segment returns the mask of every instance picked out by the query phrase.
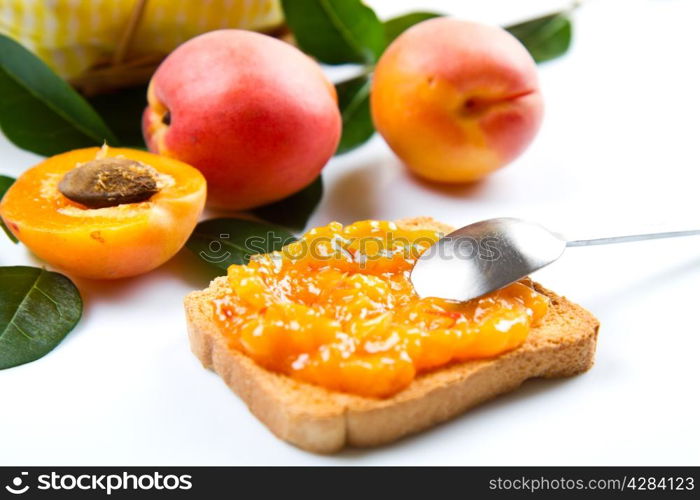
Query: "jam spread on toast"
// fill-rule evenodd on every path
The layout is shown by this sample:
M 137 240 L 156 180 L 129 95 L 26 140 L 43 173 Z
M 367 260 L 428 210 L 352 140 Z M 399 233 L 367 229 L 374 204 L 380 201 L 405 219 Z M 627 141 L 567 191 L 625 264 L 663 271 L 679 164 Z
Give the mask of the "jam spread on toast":
M 498 356 L 523 344 L 531 327 L 546 314 L 549 299 L 520 281 L 473 301 L 461 303 L 435 298 L 418 298 L 409 280 L 409 274 L 416 258 L 442 236 L 435 230 L 398 228 L 393 222 L 362 221 L 346 226 L 334 223 L 308 231 L 302 238 L 277 252 L 254 256 L 247 265 L 232 265 L 228 271 L 229 292 L 214 299 L 216 321 L 233 349 L 239 350 L 267 369 L 334 390 L 370 397 L 389 397 L 407 387 L 417 374 L 455 362 Z

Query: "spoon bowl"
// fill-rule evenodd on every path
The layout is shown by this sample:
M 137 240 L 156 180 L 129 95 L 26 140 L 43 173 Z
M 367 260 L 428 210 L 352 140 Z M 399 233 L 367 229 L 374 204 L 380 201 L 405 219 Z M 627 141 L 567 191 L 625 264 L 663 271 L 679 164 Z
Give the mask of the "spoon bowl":
M 557 260 L 566 248 L 566 240 L 538 224 L 514 218 L 498 218 L 478 222 L 461 228 L 445 236 L 423 253 L 416 263 L 410 275 L 411 282 L 420 297 L 438 297 L 458 301 L 464 301 L 475 298 L 508 285 Z

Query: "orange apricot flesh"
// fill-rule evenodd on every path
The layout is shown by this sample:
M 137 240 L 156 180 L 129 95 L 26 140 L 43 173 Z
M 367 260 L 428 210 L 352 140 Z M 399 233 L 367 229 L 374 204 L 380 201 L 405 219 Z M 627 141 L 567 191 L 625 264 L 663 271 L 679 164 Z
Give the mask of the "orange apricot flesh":
M 196 169 L 176 160 L 137 150 L 117 148 L 86 148 L 72 151 L 49 158 L 22 174 L 0 202 L 0 215 L 12 233 L 36 255 L 48 263 L 75 276 L 96 279 L 114 279 L 138 275 L 149 271 L 166 262 L 180 250 L 192 232 L 203 209 L 206 197 L 206 181 Z M 89 208 L 67 198 L 59 191 L 58 186 L 66 173 L 97 158 L 100 153 L 109 157 L 124 157 L 151 167 L 157 172 L 159 191 L 146 201 L 99 208 Z

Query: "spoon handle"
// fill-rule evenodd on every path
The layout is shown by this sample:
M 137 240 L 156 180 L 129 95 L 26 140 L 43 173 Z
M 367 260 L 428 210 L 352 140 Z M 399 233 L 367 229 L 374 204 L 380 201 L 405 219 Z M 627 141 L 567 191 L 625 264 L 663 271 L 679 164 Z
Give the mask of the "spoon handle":
M 653 233 L 639 234 L 620 236 L 607 237 L 591 239 L 575 240 L 567 241 L 566 246 L 569 247 L 576 247 L 598 245 L 633 242 L 647 240 L 682 237 L 687 236 L 700 235 L 700 230 L 686 230 L 684 231 L 677 231 Z

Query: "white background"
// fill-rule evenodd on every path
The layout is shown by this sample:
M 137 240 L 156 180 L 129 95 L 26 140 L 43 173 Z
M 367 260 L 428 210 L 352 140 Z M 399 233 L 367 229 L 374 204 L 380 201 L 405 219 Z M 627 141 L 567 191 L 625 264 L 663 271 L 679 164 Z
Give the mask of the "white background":
M 544 284 L 589 308 L 602 321 L 596 366 L 588 373 L 568 380 L 536 381 L 432 430 L 379 449 L 353 450 L 329 457 L 305 453 L 273 437 L 213 373 L 203 370 L 188 348 L 182 302 L 187 291 L 206 286 L 210 275 L 186 250 L 162 268 L 146 276 L 117 282 L 76 281 L 85 298 L 85 318 L 55 351 L 37 362 L 0 372 L 0 464 L 512 464 L 700 464 L 698 385 L 700 337 L 700 237 L 605 247 L 569 250 L 563 259 L 535 276 Z M 574 236 L 681 225 L 700 227 L 698 188 L 700 184 L 700 72 L 698 63 L 700 3 L 693 0 L 592 0 L 576 11 L 574 44 L 568 56 L 539 67 L 547 108 L 543 129 L 525 156 L 479 185 L 446 189 L 422 184 L 409 176 L 378 136 L 356 152 L 334 159 L 325 169 L 326 195 L 311 224 L 430 215 L 457 226 L 498 215 L 531 218 Z M 541 14 L 566 4 L 553 1 L 380 1 L 371 2 L 382 17 L 418 8 L 440 11 L 495 24 L 504 24 Z M 40 159 L 0 139 L 0 173 L 16 176 Z M 41 265 L 23 248 L 0 238 L 0 265 Z

